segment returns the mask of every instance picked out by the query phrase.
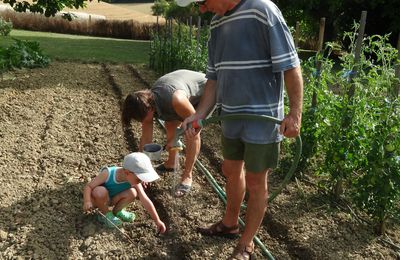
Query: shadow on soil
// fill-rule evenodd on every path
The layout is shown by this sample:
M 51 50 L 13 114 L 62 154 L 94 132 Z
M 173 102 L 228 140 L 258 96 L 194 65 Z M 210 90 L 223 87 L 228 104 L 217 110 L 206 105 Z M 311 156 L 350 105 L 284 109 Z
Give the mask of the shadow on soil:
M 369 237 L 367 228 L 362 224 L 352 223 L 352 220 L 348 218 L 335 217 L 339 211 L 334 205 L 329 206 L 329 200 L 325 195 L 317 194 L 304 197 L 302 201 L 287 199 L 285 203 L 279 205 L 280 210 L 284 209 L 286 215 L 291 217 L 291 224 L 283 222 L 277 214 L 267 213 L 263 220 L 263 224 L 267 229 L 270 236 L 280 241 L 286 245 L 288 254 L 294 259 L 321 259 L 320 252 L 315 250 L 315 246 L 310 247 L 310 244 L 317 245 L 321 245 L 320 251 L 324 251 L 324 245 L 327 245 L 326 250 L 333 252 L 331 257 L 343 255 L 350 255 L 354 252 L 366 246 L 371 242 Z M 320 231 L 312 232 L 306 232 L 308 239 L 304 241 L 301 229 L 296 227 L 305 220 L 300 220 L 309 214 L 308 220 L 314 218 L 315 222 L 304 225 Z M 324 222 L 327 218 L 334 218 L 331 226 L 327 228 L 326 221 L 323 227 L 318 227 L 319 218 Z M 347 247 L 341 247 L 341 243 L 346 243 Z M 331 244 L 337 239 L 337 244 Z M 321 228 L 324 228 L 324 232 L 322 232 Z M 350 244 L 355 246 L 349 247 Z M 349 239 L 352 241 L 345 241 Z M 343 249 L 347 250 L 346 253 Z
M 21 236 L 26 236 L 26 243 L 15 245 L 22 248 L 21 252 L 25 252 L 29 255 L 35 258 L 45 256 L 53 259 L 58 258 L 64 259 L 68 258 L 69 245 L 71 236 L 75 236 L 82 229 L 85 216 L 82 213 L 81 202 L 83 183 L 67 183 L 59 189 L 52 190 L 48 189 L 37 190 L 25 199 L 19 201 L 8 207 L 0 207 L 2 213 L 0 229 L 7 231 L 10 244 L 15 244 L 15 238 Z M 50 245 L 46 244 L 49 240 L 54 242 Z

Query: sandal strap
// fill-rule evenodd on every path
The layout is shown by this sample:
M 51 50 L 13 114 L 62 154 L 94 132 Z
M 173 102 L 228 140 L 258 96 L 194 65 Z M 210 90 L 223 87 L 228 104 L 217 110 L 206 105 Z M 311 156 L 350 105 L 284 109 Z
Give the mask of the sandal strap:
M 253 242 L 249 245 L 246 245 L 246 246 L 239 244 L 236 246 L 230 259 L 235 260 L 243 260 L 252 259 L 255 251 L 254 243 Z
M 211 226 L 216 230 L 214 231 L 225 233 L 229 233 L 235 230 L 239 229 L 239 226 L 237 225 L 230 227 L 224 225 L 222 221 L 222 220 L 218 222 Z
M 209 236 L 220 236 L 229 238 L 232 237 L 232 238 L 238 235 L 239 231 L 239 226 L 237 225 L 230 227 L 225 226 L 221 221 L 218 222 L 206 228 L 198 228 L 198 230 L 201 234 Z

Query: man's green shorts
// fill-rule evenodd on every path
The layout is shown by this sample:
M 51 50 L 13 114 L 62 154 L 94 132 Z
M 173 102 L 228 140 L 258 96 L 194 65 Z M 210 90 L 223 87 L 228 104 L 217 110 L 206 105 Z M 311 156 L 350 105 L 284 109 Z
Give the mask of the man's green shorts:
M 222 136 L 222 150 L 224 159 L 233 160 L 244 160 L 246 170 L 255 173 L 264 171 L 268 169 L 272 169 L 277 167 L 279 160 L 280 146 L 280 142 L 276 143 L 266 144 L 258 144 L 248 143 L 244 142 L 239 139 L 229 139 Z

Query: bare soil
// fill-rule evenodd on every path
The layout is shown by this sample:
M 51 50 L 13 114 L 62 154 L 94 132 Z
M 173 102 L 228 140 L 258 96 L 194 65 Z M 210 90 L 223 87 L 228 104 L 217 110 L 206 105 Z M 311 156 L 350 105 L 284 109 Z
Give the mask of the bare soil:
M 137 213 L 137 218 L 133 224 L 124 224 L 122 228 L 124 235 L 116 229 L 108 229 L 98 223 L 94 215 L 82 214 L 82 189 L 86 182 L 95 175 L 101 166 L 121 163 L 124 155 L 137 149 L 140 133 L 139 124 L 132 124 L 131 129 L 123 130 L 120 121 L 120 105 L 127 92 L 148 87 L 158 77 L 145 67 L 134 67 L 130 65 L 92 64 L 54 62 L 48 68 L 16 71 L 6 74 L 0 82 L 0 199 L 0 259 L 227 259 L 237 240 L 203 237 L 195 231 L 197 226 L 218 221 L 224 212 L 224 205 L 213 190 L 201 171 L 195 170 L 193 188 L 188 196 L 178 199 L 173 197 L 173 188 L 179 178 L 177 173 L 166 174 L 146 190 L 169 230 L 163 235 L 157 234 L 155 225 L 139 202 L 130 205 L 129 209 Z M 359 220 L 349 211 L 328 203 L 328 198 L 303 178 L 296 182 L 291 182 L 269 207 L 258 234 L 259 239 L 276 259 L 400 259 L 399 249 L 386 243 L 373 233 L 372 227 Z M 222 187 L 225 180 L 220 174 L 221 162 L 218 132 L 220 128 L 216 125 L 203 129 L 203 143 L 200 160 Z M 391 240 L 395 246 L 400 244 L 400 234 L 398 226 L 391 226 L 386 241 Z M 155 142 L 163 144 L 165 140 L 163 129 L 158 126 L 155 130 Z M 269 178 L 272 188 L 282 180 L 281 175 L 279 170 Z M 256 251 L 258 259 L 266 259 L 258 245 Z

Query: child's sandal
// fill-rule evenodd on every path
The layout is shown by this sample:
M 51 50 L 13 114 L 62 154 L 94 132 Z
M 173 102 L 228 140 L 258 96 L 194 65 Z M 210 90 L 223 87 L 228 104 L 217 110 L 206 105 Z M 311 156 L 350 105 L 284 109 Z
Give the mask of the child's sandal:
M 122 220 L 122 221 L 131 223 L 135 220 L 136 216 L 135 213 L 126 211 L 126 210 L 123 209 L 118 212 L 117 212 L 115 216 Z
M 111 212 L 108 212 L 104 215 L 98 215 L 98 220 L 102 223 L 107 227 L 110 228 L 114 228 L 115 226 L 119 227 L 118 226 L 122 225 L 122 221 L 118 218 L 110 211 Z

